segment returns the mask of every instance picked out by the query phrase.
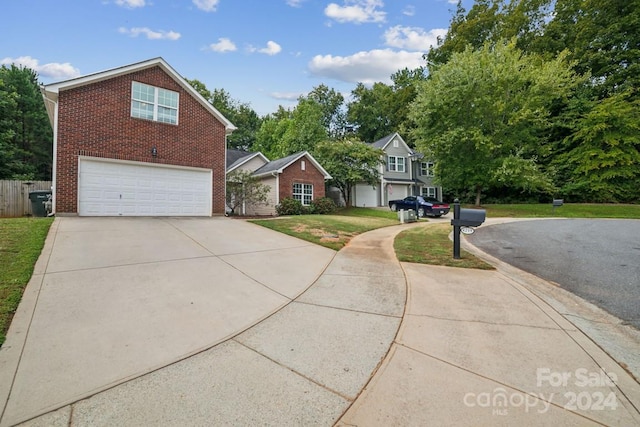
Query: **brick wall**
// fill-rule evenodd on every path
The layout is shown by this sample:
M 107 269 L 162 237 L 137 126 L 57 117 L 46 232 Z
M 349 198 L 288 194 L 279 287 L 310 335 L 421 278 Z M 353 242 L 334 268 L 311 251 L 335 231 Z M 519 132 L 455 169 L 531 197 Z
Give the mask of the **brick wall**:
M 294 183 L 313 184 L 313 200 L 320 198 L 325 197 L 325 192 L 324 177 L 320 171 L 316 168 L 308 158 L 305 156 L 286 168 L 280 176 L 279 187 L 280 200 L 286 197 L 292 197 Z M 302 161 L 305 161 L 305 170 L 302 170 L 301 165 Z
M 77 213 L 78 167 L 78 155 L 205 168 L 213 170 L 212 210 L 214 214 L 224 214 L 225 151 L 226 146 L 224 125 L 213 116 L 158 66 L 100 82 L 60 92 L 59 97 L 56 186 L 56 211 L 60 213 Z M 179 92 L 178 125 L 169 124 L 134 118 L 130 114 L 132 80 Z M 156 158 L 151 155 L 151 149 L 155 146 L 159 152 Z

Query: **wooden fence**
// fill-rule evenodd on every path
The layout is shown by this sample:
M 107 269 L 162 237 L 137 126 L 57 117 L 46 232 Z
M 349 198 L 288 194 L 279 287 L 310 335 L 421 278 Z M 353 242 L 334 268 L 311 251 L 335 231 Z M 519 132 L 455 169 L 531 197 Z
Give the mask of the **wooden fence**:
M 51 190 L 52 181 L 24 181 L 0 180 L 0 217 L 16 217 L 29 216 L 33 215 L 31 203 L 29 196 L 30 191 L 47 190 Z

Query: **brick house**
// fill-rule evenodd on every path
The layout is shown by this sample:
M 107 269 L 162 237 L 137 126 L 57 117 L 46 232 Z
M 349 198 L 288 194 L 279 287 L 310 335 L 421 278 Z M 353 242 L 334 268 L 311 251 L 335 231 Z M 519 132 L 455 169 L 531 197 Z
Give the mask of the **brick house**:
M 275 208 L 284 197 L 291 197 L 298 199 L 303 205 L 307 206 L 314 200 L 325 197 L 325 181 L 332 178 L 329 174 L 311 154 L 307 151 L 296 153 L 281 159 L 270 161 L 260 153 L 254 153 L 236 150 L 228 150 L 227 159 L 227 174 L 237 170 L 246 170 L 253 171 L 253 176 L 259 178 L 262 184 L 269 186 L 268 205 L 244 205 L 241 214 L 256 215 L 276 215 Z
M 225 181 L 226 137 L 236 128 L 160 57 L 150 60 L 44 86 L 42 92 L 54 133 L 53 196 L 54 212 L 59 215 L 68 214 L 86 216 L 209 216 L 225 212 Z

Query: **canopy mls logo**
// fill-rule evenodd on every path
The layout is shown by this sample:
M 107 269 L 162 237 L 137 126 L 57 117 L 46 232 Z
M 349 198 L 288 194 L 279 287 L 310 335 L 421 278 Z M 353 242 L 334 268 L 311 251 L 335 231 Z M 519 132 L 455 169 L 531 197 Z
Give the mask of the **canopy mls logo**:
M 491 409 L 492 415 L 507 416 L 510 409 L 523 408 L 525 413 L 534 412 L 541 414 L 547 413 L 552 405 L 572 411 L 580 410 L 587 411 L 616 410 L 618 406 L 617 395 L 609 389 L 616 386 L 617 374 L 600 369 L 597 373 L 581 367 L 572 372 L 566 371 L 553 371 L 548 368 L 537 368 L 536 373 L 536 388 L 544 387 L 547 391 L 541 392 L 530 392 L 514 390 L 509 393 L 506 388 L 499 387 L 489 392 L 473 393 L 466 393 L 463 398 L 463 403 L 470 408 L 477 407 Z M 559 390 L 555 391 L 548 391 L 549 388 Z

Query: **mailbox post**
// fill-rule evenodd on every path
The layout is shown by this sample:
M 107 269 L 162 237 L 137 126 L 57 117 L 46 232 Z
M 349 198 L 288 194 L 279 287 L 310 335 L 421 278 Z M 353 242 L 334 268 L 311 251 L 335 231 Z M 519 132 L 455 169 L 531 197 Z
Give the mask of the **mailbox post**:
M 482 209 L 461 209 L 460 204 L 458 199 L 454 199 L 454 215 L 451 224 L 454 227 L 453 232 L 453 255 L 454 259 L 460 259 L 460 234 L 462 227 L 469 230 L 467 234 L 473 233 L 472 227 L 480 226 L 486 220 L 486 211 Z
M 460 225 L 458 224 L 460 216 L 460 206 L 459 199 L 456 198 L 454 201 L 454 213 L 452 223 L 453 227 L 453 259 L 460 259 Z

